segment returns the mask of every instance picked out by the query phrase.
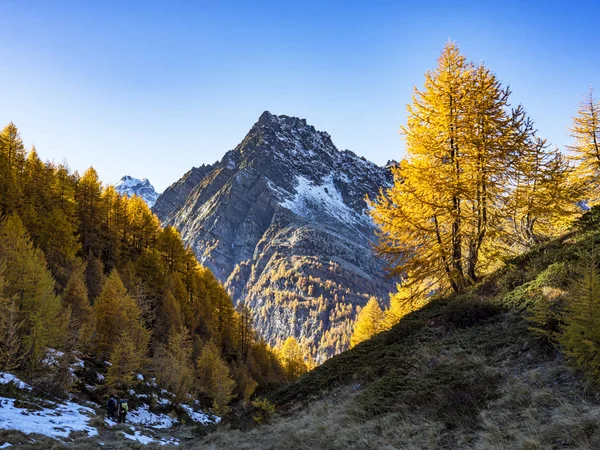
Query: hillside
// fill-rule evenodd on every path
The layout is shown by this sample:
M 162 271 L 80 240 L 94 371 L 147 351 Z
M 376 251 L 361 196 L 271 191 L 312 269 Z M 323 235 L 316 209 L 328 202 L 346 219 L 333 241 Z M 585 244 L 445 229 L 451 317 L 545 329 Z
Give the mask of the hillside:
M 566 295 L 583 251 L 592 245 L 588 234 L 579 233 L 566 236 L 510 261 L 500 270 L 464 294 L 435 299 L 424 308 L 407 316 L 392 329 L 332 358 L 304 376 L 296 383 L 272 395 L 271 399 L 278 405 L 280 415 L 270 424 L 250 432 L 228 430 L 211 435 L 195 448 L 286 449 L 398 448 L 415 449 L 561 449 L 565 448 L 594 449 L 600 446 L 600 403 L 597 389 L 568 367 L 561 352 L 532 333 L 529 319 L 536 307 Z M 594 243 L 600 242 L 600 234 L 594 233 Z
M 566 295 L 580 264 L 580 256 L 592 246 L 600 243 L 600 232 L 572 233 L 507 262 L 501 269 L 464 294 L 435 299 L 425 307 L 407 316 L 392 329 L 330 359 L 295 383 L 273 393 L 270 398 L 277 406 L 277 413 L 265 425 L 253 426 L 251 416 L 257 409 L 236 410 L 220 425 L 209 429 L 188 427 L 183 423 L 174 428 L 136 426 L 145 436 L 155 435 L 157 440 L 177 437 L 181 449 L 440 449 L 597 449 L 600 444 L 600 402 L 596 388 L 568 366 L 561 352 L 532 333 L 530 318 L 536 307 Z M 102 448 L 140 448 L 126 435 L 138 435 L 127 428 L 113 428 L 101 420 L 79 425 L 90 434 L 64 443 L 64 447 L 78 450 Z M 28 449 L 63 448 L 60 444 L 39 436 L 27 437 L 17 432 L 0 432 L 0 443 L 19 444 Z M 80 410 L 91 417 L 99 411 Z
M 372 247 L 375 236 L 375 227 L 369 215 L 365 196 L 374 198 L 381 188 L 391 184 L 391 173 L 347 150 L 337 150 L 328 133 L 317 130 L 302 119 L 264 112 L 239 145 L 215 164 L 192 169 L 160 196 L 153 209 L 164 225 L 172 225 L 180 231 L 183 240 L 194 250 L 200 261 L 222 281 L 235 302 L 244 302 L 250 308 L 256 329 L 274 346 L 292 335 L 320 362 L 347 348 L 353 320 L 357 311 L 373 295 L 385 304 L 396 283 L 385 278 L 382 261 L 375 258 Z

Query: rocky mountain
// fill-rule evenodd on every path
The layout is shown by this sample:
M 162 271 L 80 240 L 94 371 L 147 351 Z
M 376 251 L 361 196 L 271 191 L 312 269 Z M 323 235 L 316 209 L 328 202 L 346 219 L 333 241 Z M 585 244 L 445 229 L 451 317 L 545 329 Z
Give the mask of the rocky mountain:
M 160 194 L 157 193 L 147 178 L 139 179 L 126 175 L 121 178 L 118 183 L 115 184 L 115 190 L 121 194 L 131 196 L 135 195 L 143 199 L 147 203 L 149 207 L 153 207 Z
M 240 144 L 214 164 L 192 169 L 160 196 L 153 209 L 164 224 L 176 227 L 201 260 L 224 284 L 236 302 L 244 301 L 252 312 L 255 326 L 272 345 L 294 335 L 319 362 L 347 348 L 353 320 L 358 310 L 373 295 L 385 303 L 396 282 L 386 279 L 382 263 L 374 256 L 371 244 L 375 236 L 365 197 L 374 197 L 382 187 L 392 182 L 389 170 L 374 164 L 348 150 L 338 151 L 328 133 L 317 130 L 302 119 L 264 112 Z

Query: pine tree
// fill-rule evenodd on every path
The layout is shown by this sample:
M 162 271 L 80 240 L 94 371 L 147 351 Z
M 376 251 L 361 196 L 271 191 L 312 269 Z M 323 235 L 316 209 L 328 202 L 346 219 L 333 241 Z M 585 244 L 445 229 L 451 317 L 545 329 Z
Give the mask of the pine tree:
M 229 409 L 228 405 L 233 398 L 233 392 L 235 383 L 230 374 L 229 368 L 220 355 L 219 349 L 214 342 L 209 342 L 203 347 L 196 364 L 197 368 L 198 380 L 201 391 L 208 395 L 213 401 L 213 408 L 216 414 L 225 414 Z
M 377 301 L 374 297 L 371 297 L 365 306 L 359 312 L 356 319 L 351 339 L 351 348 L 362 342 L 369 339 L 380 332 L 384 329 L 384 315 Z
M 573 124 L 569 131 L 575 141 L 573 145 L 567 148 L 574 153 L 574 160 L 578 163 L 575 175 L 576 179 L 582 182 L 588 188 L 589 205 L 597 205 L 600 201 L 600 103 L 594 98 L 594 90 L 590 87 L 590 91 L 580 104 L 576 115 L 573 119 Z
M 243 405 L 247 405 L 250 401 L 250 399 L 258 386 L 258 384 L 254 378 L 252 377 L 248 368 L 245 363 L 240 363 L 235 369 L 234 376 L 236 387 L 237 396 L 241 401 Z

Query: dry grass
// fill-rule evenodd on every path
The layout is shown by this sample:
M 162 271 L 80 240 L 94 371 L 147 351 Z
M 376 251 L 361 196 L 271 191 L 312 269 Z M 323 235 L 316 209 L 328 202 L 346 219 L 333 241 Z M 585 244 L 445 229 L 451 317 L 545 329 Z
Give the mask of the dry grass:
M 550 362 L 530 369 L 522 373 L 509 366 L 498 398 L 485 406 L 478 415 L 478 427 L 450 429 L 443 420 L 435 420 L 417 408 L 401 413 L 396 412 L 373 418 L 358 418 L 348 412 L 358 393 L 347 389 L 338 391 L 326 399 L 314 402 L 304 409 L 299 409 L 286 416 L 280 416 L 272 423 L 247 431 L 223 428 L 209 435 L 197 444 L 185 448 L 213 450 L 222 449 L 258 450 L 277 449 L 300 450 L 318 449 L 329 450 L 356 449 L 395 449 L 412 450 L 421 449 L 522 450 L 545 449 L 600 449 L 600 405 L 592 398 L 587 398 L 581 390 L 581 384 L 560 363 Z

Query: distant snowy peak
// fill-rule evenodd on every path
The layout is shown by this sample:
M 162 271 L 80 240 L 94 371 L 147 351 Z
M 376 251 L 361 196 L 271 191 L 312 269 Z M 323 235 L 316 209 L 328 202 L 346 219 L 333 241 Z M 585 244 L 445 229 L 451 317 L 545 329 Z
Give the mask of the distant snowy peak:
M 115 184 L 115 190 L 123 195 L 131 196 L 136 195 L 146 202 L 150 209 L 155 203 L 159 196 L 159 195 L 147 178 L 139 179 L 126 175 L 120 179 L 118 183 Z

